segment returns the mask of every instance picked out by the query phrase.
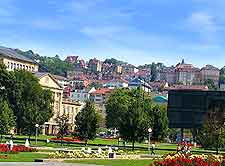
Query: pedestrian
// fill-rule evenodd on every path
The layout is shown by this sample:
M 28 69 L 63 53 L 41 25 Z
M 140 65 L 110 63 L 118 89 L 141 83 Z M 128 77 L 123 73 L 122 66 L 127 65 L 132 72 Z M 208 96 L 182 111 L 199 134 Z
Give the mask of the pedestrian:
M 155 144 L 152 144 L 151 149 L 151 155 L 155 155 L 155 151 L 154 153 L 155 148 Z
M 9 150 L 12 151 L 13 147 L 13 141 L 14 140 L 10 139 L 9 144 Z

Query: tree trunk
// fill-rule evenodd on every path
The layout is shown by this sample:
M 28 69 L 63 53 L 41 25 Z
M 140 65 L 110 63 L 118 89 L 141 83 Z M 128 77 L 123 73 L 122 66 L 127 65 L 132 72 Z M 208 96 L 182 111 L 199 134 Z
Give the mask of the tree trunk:
M 63 137 L 61 137 L 61 146 L 63 146 Z
M 132 143 L 132 151 L 134 151 L 135 140 L 133 140 Z
M 88 140 L 85 140 L 85 146 L 87 146 Z
M 217 136 L 217 143 L 216 150 L 216 154 L 219 154 L 219 133 Z

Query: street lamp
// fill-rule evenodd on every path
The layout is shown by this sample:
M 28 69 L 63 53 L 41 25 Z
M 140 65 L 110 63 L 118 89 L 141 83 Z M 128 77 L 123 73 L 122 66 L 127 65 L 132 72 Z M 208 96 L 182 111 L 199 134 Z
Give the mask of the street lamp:
M 149 128 L 148 131 L 149 135 L 148 146 L 149 154 L 150 152 L 150 146 L 151 138 L 152 128 Z
M 39 124 L 36 124 L 35 126 L 36 130 L 35 137 L 35 142 L 37 146 L 37 138 L 38 132 Z

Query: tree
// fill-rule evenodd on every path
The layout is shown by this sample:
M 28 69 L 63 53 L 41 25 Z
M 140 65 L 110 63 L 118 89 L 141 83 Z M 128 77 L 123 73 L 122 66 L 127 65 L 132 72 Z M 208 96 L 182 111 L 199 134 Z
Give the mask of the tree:
M 75 122 L 76 126 L 75 131 L 80 139 L 85 141 L 86 145 L 88 140 L 93 140 L 96 136 L 97 130 L 99 127 L 99 123 L 101 118 L 99 113 L 97 113 L 96 109 L 93 102 L 89 101 L 86 101 L 85 107 L 78 113 L 75 119 Z
M 225 76 L 224 75 L 220 75 L 219 80 L 219 84 L 225 84 Z
M 47 71 L 51 73 L 52 74 L 60 75 L 65 76 L 66 72 L 74 69 L 74 67 L 73 65 L 68 63 L 64 61 L 59 58 L 59 55 L 55 55 L 55 57 L 49 57 L 41 56 L 37 54 L 35 54 L 32 50 L 26 51 L 22 51 L 18 49 L 16 49 L 17 53 L 21 54 L 29 58 L 39 62 L 39 69 L 46 72 Z
M 69 120 L 69 116 L 65 114 L 61 115 L 62 116 L 58 115 L 57 116 L 55 119 L 55 120 L 58 126 L 58 135 L 61 140 L 61 144 L 62 146 L 62 141 L 64 137 L 67 133 L 69 126 L 69 122 L 68 124 Z
M 124 140 L 132 142 L 133 148 L 134 150 L 134 145 L 136 141 L 140 142 L 148 135 L 147 130 L 150 126 L 149 122 L 145 108 L 149 108 L 149 107 L 147 100 L 147 96 L 144 91 L 139 88 L 131 90 L 127 89 L 120 89 L 114 92 L 109 98 L 106 105 L 107 118 L 107 126 L 113 128 L 118 128 L 119 130 L 120 135 Z M 145 103 L 143 99 L 146 97 L 146 101 Z
M 216 148 L 218 154 L 218 152 L 219 148 L 225 145 L 224 135 L 225 135 L 224 123 L 225 119 L 225 104 L 223 99 L 221 100 L 214 100 L 209 103 L 207 114 L 205 115 L 204 122 L 202 127 L 199 131 L 198 136 L 197 134 L 197 139 L 201 145 L 205 148 Z
M 151 82 L 155 81 L 157 77 L 157 67 L 155 63 L 152 63 L 151 68 Z
M 136 141 L 140 142 L 144 140 L 144 138 L 148 136 L 148 128 L 153 128 L 154 135 L 156 139 L 161 139 L 165 137 L 168 126 L 168 121 L 167 117 L 166 106 L 162 105 L 154 105 L 149 95 L 139 88 L 137 89 L 131 89 L 133 90 L 125 89 L 119 89 L 115 91 L 111 95 L 108 100 L 106 104 L 106 111 L 107 115 L 106 120 L 107 127 L 112 128 L 118 128 L 120 135 L 123 139 L 127 141 L 131 141 L 133 145 L 134 150 L 134 144 Z
M 205 86 L 206 84 L 210 90 L 218 90 L 218 85 L 215 85 L 214 81 L 212 79 L 208 79 L 204 82 Z
M 7 101 L 3 99 L 3 101 L 1 98 L 0 105 L 0 129 L 1 139 L 3 134 L 8 134 L 11 129 L 15 126 L 15 117 L 12 110 L 10 108 Z
M 136 141 L 140 142 L 144 140 L 144 139 L 147 135 L 148 124 L 147 117 L 142 107 L 141 106 L 138 98 L 140 98 L 137 96 L 133 96 L 128 106 L 128 110 L 123 112 L 120 116 L 121 116 L 121 120 L 119 125 L 119 129 L 120 135 L 124 140 L 132 142 L 132 150 L 134 150 L 134 145 Z
M 41 85 L 39 84 L 39 80 L 32 73 L 25 71 L 14 71 L 13 73 L 15 78 L 14 83 L 14 87 L 11 88 L 12 90 L 8 92 L 8 98 L 10 106 L 11 107 L 13 111 L 15 116 L 17 117 L 16 122 L 17 132 L 20 133 L 28 134 L 30 135 L 35 133 L 35 124 L 43 125 L 46 122 L 53 116 L 52 104 L 53 100 L 51 91 L 49 90 L 42 89 Z
M 128 102 L 130 101 L 130 97 L 129 94 L 130 90 L 126 89 L 119 89 L 117 90 L 111 94 L 107 101 L 106 106 L 106 126 L 109 128 L 118 128 L 120 123 L 122 120 L 120 115 L 124 112 L 127 112 L 128 110 Z
M 153 116 L 153 135 L 152 135 L 154 139 L 159 140 L 161 140 L 167 136 L 168 128 L 168 122 L 167 113 L 167 109 L 166 105 L 155 105 L 152 110 Z

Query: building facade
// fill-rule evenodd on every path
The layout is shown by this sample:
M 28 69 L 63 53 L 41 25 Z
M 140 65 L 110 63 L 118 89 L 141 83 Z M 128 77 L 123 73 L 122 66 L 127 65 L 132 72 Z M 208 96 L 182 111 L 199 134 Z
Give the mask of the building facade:
M 69 125 L 69 130 L 72 131 L 74 131 L 75 125 L 75 119 L 81 108 L 81 104 L 77 102 L 72 101 L 74 100 L 63 99 L 62 104 L 62 108 L 61 115 L 65 114 L 66 115 L 68 116 L 69 120 L 69 122 L 68 122 L 70 126 Z
M 47 122 L 46 121 L 43 128 L 43 134 L 53 135 L 57 134 L 58 130 L 58 125 L 55 120 L 56 119 L 58 115 L 63 115 L 64 113 L 69 114 L 71 127 L 72 128 L 74 124 L 73 119 L 74 121 L 75 117 L 80 109 L 80 105 L 81 106 L 78 102 L 70 101 L 67 100 L 63 98 L 63 89 L 56 79 L 51 74 L 47 73 L 36 72 L 35 75 L 38 79 L 39 77 L 39 82 L 44 89 L 48 89 L 52 92 L 53 98 L 53 112 L 54 114 L 52 118 Z
M 2 47 L 0 47 L 0 63 L 4 64 L 6 66 L 7 70 L 11 71 L 16 70 L 24 70 L 32 72 L 37 72 L 38 70 L 38 64 L 34 61 L 20 54 L 19 54 L 14 50 L 10 48 Z
M 90 72 L 101 72 L 102 70 L 102 62 L 101 61 L 96 59 L 95 57 L 94 59 L 90 59 L 89 63 L 88 64 L 88 68 Z
M 211 65 L 206 65 L 206 66 L 202 68 L 200 72 L 201 74 L 201 81 L 204 82 L 207 80 L 209 80 L 209 79 L 214 81 L 215 84 L 218 85 L 220 73 L 220 70 L 217 68 Z

